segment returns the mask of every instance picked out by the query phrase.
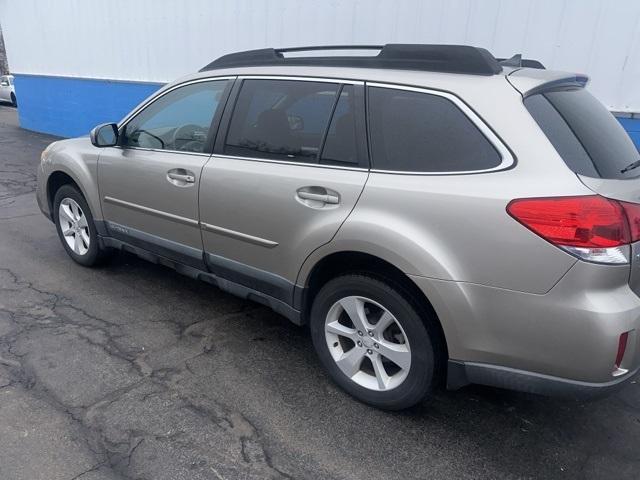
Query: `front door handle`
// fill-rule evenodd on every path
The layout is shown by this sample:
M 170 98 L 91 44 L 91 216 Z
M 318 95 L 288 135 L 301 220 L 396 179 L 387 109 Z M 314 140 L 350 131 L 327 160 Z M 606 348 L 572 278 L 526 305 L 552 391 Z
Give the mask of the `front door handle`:
M 338 193 L 332 190 L 327 189 L 323 187 L 312 186 L 310 187 L 304 187 L 297 190 L 297 196 L 305 205 L 315 207 L 319 204 L 324 205 L 328 204 L 332 205 L 336 205 L 340 203 L 340 197 Z
M 184 186 L 195 183 L 195 175 L 191 172 L 187 170 L 181 168 L 178 168 L 167 171 L 167 180 L 171 183 L 178 186 Z

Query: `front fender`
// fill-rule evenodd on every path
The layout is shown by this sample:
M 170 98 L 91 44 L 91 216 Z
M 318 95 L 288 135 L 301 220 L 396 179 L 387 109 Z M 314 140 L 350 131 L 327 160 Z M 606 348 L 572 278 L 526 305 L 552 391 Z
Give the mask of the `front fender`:
M 102 220 L 102 211 L 100 202 L 98 182 L 98 162 L 100 150 L 93 146 L 87 137 L 58 142 L 45 159 L 42 166 L 46 180 L 46 198 L 51 202 L 51 196 L 49 180 L 55 172 L 61 172 L 66 174 L 76 183 L 87 202 L 95 220 Z

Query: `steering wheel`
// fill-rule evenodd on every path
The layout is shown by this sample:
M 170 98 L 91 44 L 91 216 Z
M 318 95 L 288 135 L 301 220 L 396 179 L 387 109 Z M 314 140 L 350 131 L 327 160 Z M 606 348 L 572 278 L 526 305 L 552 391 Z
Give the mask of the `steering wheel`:
M 200 126 L 193 124 L 188 124 L 180 127 L 174 131 L 172 143 L 175 149 L 182 151 L 202 152 L 203 150 L 207 135 L 207 130 Z

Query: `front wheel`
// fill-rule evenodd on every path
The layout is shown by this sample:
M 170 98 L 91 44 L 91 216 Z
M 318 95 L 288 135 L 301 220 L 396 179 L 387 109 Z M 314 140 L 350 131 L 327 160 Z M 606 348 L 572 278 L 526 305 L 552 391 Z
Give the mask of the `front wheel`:
M 392 410 L 407 408 L 421 401 L 428 393 L 434 381 L 435 357 L 433 339 L 418 311 L 398 288 L 372 277 L 354 274 L 342 276 L 329 281 L 319 292 L 313 303 L 310 322 L 313 343 L 322 363 L 334 381 L 346 391 L 359 400 L 377 407 Z
M 11 100 L 13 107 L 17 107 L 17 99 L 14 93 L 11 93 Z
M 58 234 L 63 246 L 71 258 L 76 262 L 84 266 L 93 266 L 100 263 L 106 256 L 107 252 L 100 248 L 96 229 L 92 215 L 87 203 L 82 194 L 74 187 L 70 185 L 63 185 L 55 194 L 53 205 L 54 218 Z

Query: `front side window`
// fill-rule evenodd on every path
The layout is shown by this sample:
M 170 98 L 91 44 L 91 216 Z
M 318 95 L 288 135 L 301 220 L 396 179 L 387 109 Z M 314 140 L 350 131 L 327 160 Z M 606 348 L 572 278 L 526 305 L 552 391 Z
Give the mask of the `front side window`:
M 223 152 L 228 155 L 306 162 L 317 162 L 324 137 L 335 104 L 339 89 L 339 84 L 321 82 L 286 80 L 257 80 L 250 79 L 244 81 L 235 106 Z
M 203 152 L 213 118 L 227 84 L 227 80 L 218 80 L 191 84 L 175 89 L 156 100 L 126 124 L 122 137 L 121 146 L 190 152 Z
M 439 95 L 382 87 L 369 87 L 369 111 L 370 141 L 373 169 L 382 170 L 412 172 L 460 172 L 486 170 L 499 166 L 502 160 L 499 153 L 478 128 L 453 102 Z

